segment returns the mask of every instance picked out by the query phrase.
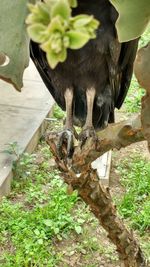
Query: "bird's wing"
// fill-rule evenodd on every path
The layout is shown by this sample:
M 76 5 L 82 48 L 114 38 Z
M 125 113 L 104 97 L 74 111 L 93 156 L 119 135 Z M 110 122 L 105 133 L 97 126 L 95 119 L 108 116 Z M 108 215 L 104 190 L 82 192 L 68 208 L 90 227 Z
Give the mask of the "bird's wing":
M 45 54 L 40 48 L 38 44 L 32 41 L 30 41 L 30 56 L 34 63 L 44 83 L 51 94 L 59 106 L 64 110 L 65 110 L 65 107 L 64 102 L 61 102 L 61 99 L 57 97 L 58 95 L 56 91 L 57 91 L 55 87 L 53 86 L 50 75 L 49 74 L 49 68 L 50 68 L 48 64 L 46 59 Z
M 120 57 L 119 64 L 121 72 L 120 89 L 115 105 L 118 108 L 120 108 L 123 103 L 128 91 L 132 77 L 133 71 L 133 66 L 136 55 L 138 44 L 139 39 L 136 39 L 122 44 L 121 52 Z
M 132 76 L 133 70 L 133 65 L 135 58 L 137 50 L 138 44 L 138 40 L 140 39 L 136 39 L 134 40 L 120 44 L 120 48 L 117 49 L 109 52 L 111 56 L 109 60 L 110 61 L 109 64 L 110 65 L 114 66 L 114 71 L 110 71 L 112 67 L 109 67 L 109 72 L 110 82 L 112 86 L 114 94 L 114 105 L 119 109 L 123 103 L 127 94 L 130 84 Z

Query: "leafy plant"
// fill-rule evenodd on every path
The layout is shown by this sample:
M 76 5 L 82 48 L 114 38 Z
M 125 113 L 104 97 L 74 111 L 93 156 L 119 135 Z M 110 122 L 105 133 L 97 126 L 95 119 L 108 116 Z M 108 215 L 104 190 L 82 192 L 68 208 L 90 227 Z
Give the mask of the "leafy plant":
M 55 105 L 53 112 L 53 116 L 57 119 L 59 119 L 57 120 L 63 119 L 65 112 L 62 111 L 58 106 L 59 105 Z
M 28 6 L 31 13 L 27 16 L 26 23 L 29 25 L 27 29 L 30 37 L 34 41 L 41 44 L 39 45 L 45 53 L 49 64 L 51 68 L 55 68 L 58 63 L 66 61 L 67 55 L 67 49 L 78 49 L 82 47 L 91 39 L 96 38 L 95 31 L 100 23 L 92 16 L 86 15 L 80 15 L 73 17 L 71 15 L 71 7 L 76 7 L 77 3 L 76 1 L 60 0 L 55 1 L 51 0 L 45 0 L 43 3 L 39 2 L 35 5 L 30 4 Z
M 0 264 L 5 267 L 12 266 L 10 267 L 39 266 L 46 266 L 55 267 L 61 258 L 61 254 L 55 252 L 53 241 L 54 239 L 61 240 L 67 236 L 71 230 L 79 236 L 82 232 L 82 226 L 85 221 L 80 214 L 72 213 L 72 209 L 77 202 L 78 198 L 76 192 L 69 196 L 66 193 L 66 188 L 57 170 L 50 168 L 48 164 L 43 164 L 44 161 L 50 160 L 51 154 L 47 145 L 43 141 L 39 146 L 39 153 L 36 157 L 35 154 L 31 155 L 25 153 L 19 158 L 18 163 L 14 168 L 16 175 L 13 180 L 13 189 L 10 196 L 7 198 L 3 198 L 0 207 L 0 246 L 4 252 L 0 256 Z M 42 156 L 42 162 L 38 161 L 38 156 Z M 13 143 L 12 147 L 16 152 L 16 147 Z
M 20 153 L 18 143 L 16 142 L 11 142 L 7 144 L 6 143 L 7 149 L 3 150 L 4 153 L 7 153 L 11 155 L 14 155 L 18 161 Z
M 122 184 L 126 187 L 126 192 L 122 200 L 120 201 L 119 206 L 119 210 L 123 217 L 128 218 L 130 218 L 132 227 L 139 229 L 143 234 L 144 230 L 145 230 L 150 228 L 150 212 L 148 207 L 150 206 L 150 198 L 149 194 L 150 190 L 150 163 L 136 155 L 135 154 L 132 158 L 122 161 L 118 168 L 119 171 L 121 175 L 122 180 Z
M 125 109 L 126 112 L 131 113 L 135 113 L 140 111 L 141 107 L 141 97 L 144 96 L 145 92 L 143 88 L 140 87 L 135 77 L 136 76 L 133 76 L 129 91 L 124 103 Z

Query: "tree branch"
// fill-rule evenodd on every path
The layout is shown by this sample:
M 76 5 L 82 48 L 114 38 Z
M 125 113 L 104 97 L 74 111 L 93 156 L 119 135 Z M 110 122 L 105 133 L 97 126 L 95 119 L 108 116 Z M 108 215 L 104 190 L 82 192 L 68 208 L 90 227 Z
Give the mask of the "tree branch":
M 64 178 L 64 180 L 69 186 L 70 193 L 73 190 L 77 190 L 82 199 L 89 205 L 91 210 L 108 233 L 109 239 L 116 245 L 120 260 L 122 261 L 124 267 L 145 267 L 147 266 L 141 250 L 131 231 L 127 230 L 122 221 L 117 215 L 116 209 L 113 204 L 109 189 L 102 186 L 95 170 L 91 169 L 91 162 L 107 151 L 114 148 L 119 149 L 127 146 L 135 142 L 144 140 L 144 138 L 141 127 L 140 116 L 138 117 L 110 125 L 109 127 L 97 133 L 98 139 L 96 143 L 93 139 L 89 139 L 83 147 L 76 146 L 72 162 L 72 166 L 68 166 L 65 160 L 60 159 L 57 154 L 57 143 L 58 135 L 50 134 L 46 138 L 55 158 L 57 164 Z

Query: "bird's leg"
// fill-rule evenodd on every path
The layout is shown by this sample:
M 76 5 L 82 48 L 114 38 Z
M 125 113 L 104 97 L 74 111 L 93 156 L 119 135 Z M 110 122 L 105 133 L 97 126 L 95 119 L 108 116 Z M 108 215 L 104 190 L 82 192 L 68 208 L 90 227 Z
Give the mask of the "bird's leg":
M 82 142 L 82 144 L 84 144 L 87 138 L 90 137 L 97 136 L 95 135 L 95 131 L 94 129 L 92 120 L 93 118 L 93 107 L 94 103 L 95 95 L 96 92 L 94 87 L 90 87 L 92 88 L 87 89 L 86 93 L 87 107 L 87 113 L 85 125 L 84 124 L 83 129 L 79 137 L 79 138 Z
M 67 88 L 64 95 L 66 106 L 66 118 L 65 127 L 66 131 L 68 128 L 69 130 L 73 128 L 73 106 L 72 108 L 73 100 L 73 89 L 71 88 Z
M 57 147 L 58 148 L 58 152 L 60 157 L 63 158 L 63 145 L 65 145 L 67 149 L 67 157 L 71 157 L 73 153 L 74 144 L 73 143 L 73 88 L 67 88 L 64 95 L 66 106 L 66 119 L 63 131 L 59 134 L 59 139 Z

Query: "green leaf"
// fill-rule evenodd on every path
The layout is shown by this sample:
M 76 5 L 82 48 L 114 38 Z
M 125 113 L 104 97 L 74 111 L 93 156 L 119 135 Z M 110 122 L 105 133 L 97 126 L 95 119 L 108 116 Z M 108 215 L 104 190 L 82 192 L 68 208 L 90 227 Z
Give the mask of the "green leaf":
M 37 240 L 38 244 L 42 245 L 43 243 L 43 239 L 39 239 Z
M 54 232 L 56 236 L 59 232 L 59 228 L 54 228 Z
M 120 42 L 124 42 L 135 39 L 136 38 L 140 36 L 144 31 L 150 20 L 150 0 L 110 0 L 110 1 L 114 6 L 118 12 L 119 14 L 118 21 L 117 19 L 116 25 L 118 36 Z
M 57 65 L 59 62 L 64 62 L 66 60 L 67 56 L 67 52 L 65 48 L 58 54 L 57 55 L 54 51 L 50 50 L 46 53 L 46 56 L 49 64 L 52 69 L 54 69 Z
M 64 62 L 66 60 L 67 56 L 67 52 L 66 48 L 64 48 L 59 55 L 59 60 L 60 62 Z
M 35 235 L 39 236 L 40 235 L 40 231 L 37 229 L 34 230 Z
M 13 84 L 16 89 L 20 91 L 23 85 L 22 80 L 24 69 L 28 66 L 29 58 L 29 50 L 28 48 L 29 42 L 26 31 L 25 23 L 25 19 L 27 15 L 28 10 L 27 9 L 27 4 L 28 0 L 12 0 L 14 1 L 6 0 L 0 0 L 0 13 L 1 11 L 0 20 L 0 34 L 1 38 L 0 45 L 0 53 L 2 52 L 7 55 L 10 60 L 8 65 L 4 66 L 0 66 L 0 78 L 4 79 L 4 80 Z
M 72 8 L 78 7 L 77 6 L 77 0 L 69 0 L 69 3 Z
M 35 5 L 31 4 L 28 4 L 28 7 L 31 13 L 28 16 L 26 20 L 27 25 L 28 24 L 37 23 L 41 23 L 45 25 L 48 25 L 50 21 L 50 12 L 46 4 L 44 3 L 39 2 Z
M 77 218 L 77 222 L 80 224 L 82 224 L 86 221 L 84 219 L 80 218 L 78 220 Z
M 64 20 L 68 21 L 71 15 L 71 10 L 69 5 L 68 0 L 59 0 L 56 2 L 57 3 L 53 5 L 51 9 L 51 13 L 50 11 L 51 18 L 53 18 L 57 16 L 57 15 L 61 16 Z
M 69 48 L 74 49 L 78 49 L 82 47 L 88 42 L 90 38 L 88 34 L 82 32 L 76 31 L 72 31 L 74 30 L 70 31 L 66 34 L 69 38 L 70 42 L 69 44 Z
M 51 226 L 52 225 L 52 221 L 48 219 L 47 219 L 43 221 L 46 226 Z
M 50 51 L 46 53 L 46 57 L 51 68 L 54 69 L 58 63 L 59 62 L 58 57 L 58 55 L 54 52 L 51 50 Z
M 82 229 L 81 226 L 75 226 L 75 230 L 77 234 L 81 234 L 82 233 Z
M 51 34 L 55 31 L 60 31 L 58 32 L 64 33 L 65 29 L 65 27 L 64 27 L 62 18 L 60 16 L 56 16 L 56 17 L 52 19 L 50 25 L 49 23 L 48 30 L 49 34 Z
M 47 27 L 39 23 L 36 23 L 32 25 L 27 28 L 28 33 L 31 38 L 34 42 L 42 43 L 47 41 L 49 37 L 48 32 L 46 32 L 47 28 Z
M 71 22 L 73 22 L 73 27 L 75 28 L 79 28 L 84 26 L 88 24 L 93 20 L 93 16 L 83 15 L 78 15 L 74 17 L 71 19 Z

